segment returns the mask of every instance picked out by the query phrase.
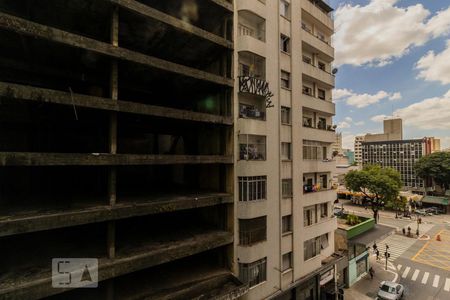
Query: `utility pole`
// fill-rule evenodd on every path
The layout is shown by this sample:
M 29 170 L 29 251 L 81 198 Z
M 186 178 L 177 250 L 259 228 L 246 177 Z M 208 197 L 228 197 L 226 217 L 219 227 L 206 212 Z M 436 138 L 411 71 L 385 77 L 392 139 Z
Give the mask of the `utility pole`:
M 386 243 L 385 260 L 386 258 L 385 266 L 385 270 L 387 270 L 387 266 L 389 257 L 390 257 L 390 253 L 388 253 L 389 247 Z

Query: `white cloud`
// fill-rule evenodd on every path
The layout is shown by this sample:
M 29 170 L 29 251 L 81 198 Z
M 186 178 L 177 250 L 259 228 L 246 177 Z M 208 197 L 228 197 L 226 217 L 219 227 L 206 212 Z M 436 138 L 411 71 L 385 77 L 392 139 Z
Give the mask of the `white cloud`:
M 442 36 L 450 32 L 450 8 L 439 12 L 430 18 L 430 12 L 420 4 L 403 7 L 396 6 L 397 0 L 372 0 L 366 5 L 342 5 L 336 10 L 335 19 L 336 33 L 334 37 L 336 56 L 335 65 L 351 64 L 357 66 L 365 65 L 376 66 L 383 66 L 404 55 L 413 47 L 422 45 L 432 38 Z
M 371 118 L 372 121 L 375 122 L 384 122 L 382 121 L 388 117 L 387 115 L 382 114 L 380 115 L 376 115 L 372 117 Z
M 333 99 L 336 100 L 347 97 L 348 96 L 352 95 L 352 92 L 350 90 L 346 89 L 335 89 L 333 92 Z
M 393 101 L 402 99 L 402 96 L 400 92 L 395 92 L 397 93 L 393 93 L 389 98 L 389 100 Z
M 359 126 L 361 126 L 365 124 L 365 122 L 363 121 L 357 121 L 359 122 L 354 122 L 354 125 Z
M 350 117 L 345 117 L 345 119 L 343 119 L 347 122 L 352 122 L 352 118 Z
M 393 115 L 401 117 L 406 125 L 412 126 L 420 129 L 431 130 L 433 129 L 450 131 L 450 89 L 446 94 L 441 97 L 437 97 L 426 99 L 420 102 L 418 102 L 404 108 L 396 110 Z
M 348 122 L 344 121 L 340 122 L 337 125 L 337 129 L 341 129 L 350 128 L 351 126 L 352 125 Z
M 417 78 L 422 78 L 428 81 L 438 81 L 444 84 L 450 84 L 450 40 L 448 40 L 446 49 L 442 52 L 437 54 L 436 55 L 434 51 L 430 51 L 417 62 L 416 67 L 420 71 Z
M 359 94 L 355 93 L 351 90 L 345 89 L 339 89 L 334 92 L 338 94 L 339 99 L 345 99 L 347 104 L 351 106 L 354 106 L 358 108 L 362 108 L 379 102 L 387 99 L 392 101 L 401 99 L 401 93 L 397 92 L 393 93 L 389 93 L 382 90 L 377 92 L 376 94 L 367 94 L 369 93 Z M 333 97 L 336 99 L 336 96 Z

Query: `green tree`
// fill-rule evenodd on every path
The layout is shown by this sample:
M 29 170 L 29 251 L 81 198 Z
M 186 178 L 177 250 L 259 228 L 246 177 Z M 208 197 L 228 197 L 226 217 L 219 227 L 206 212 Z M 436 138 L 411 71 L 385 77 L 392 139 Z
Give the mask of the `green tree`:
M 402 185 L 400 174 L 397 170 L 390 168 L 382 168 L 378 165 L 367 165 L 361 170 L 353 170 L 347 173 L 345 177 L 345 184 L 348 189 L 355 192 L 362 192 L 369 200 L 375 221 L 378 222 L 378 212 L 383 206 L 397 198 Z
M 408 202 L 406 197 L 404 196 L 398 196 L 393 200 L 392 205 L 393 208 L 396 212 L 396 217 L 398 216 L 398 212 L 405 209 Z
M 414 168 L 418 176 L 424 179 L 433 178 L 436 183 L 442 187 L 444 191 L 450 188 L 450 152 L 436 152 L 429 155 L 421 157 L 415 164 Z

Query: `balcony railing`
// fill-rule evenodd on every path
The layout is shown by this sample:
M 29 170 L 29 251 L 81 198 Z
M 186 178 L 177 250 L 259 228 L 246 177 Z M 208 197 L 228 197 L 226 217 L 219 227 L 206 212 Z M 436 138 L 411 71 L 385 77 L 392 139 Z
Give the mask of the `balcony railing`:
M 303 187 L 303 194 L 310 193 L 320 192 L 329 191 L 333 189 L 319 184 L 310 185 L 304 184 Z
M 252 94 L 257 96 L 261 96 L 265 98 L 266 102 L 266 108 L 273 107 L 271 100 L 274 94 L 270 91 L 268 82 L 262 79 L 250 76 L 238 76 L 239 84 L 239 92 Z
M 245 25 L 241 24 L 239 24 L 238 27 L 240 36 L 250 36 L 254 38 L 264 42 L 265 40 L 265 32 L 261 30 L 255 30 L 255 29 Z
M 330 75 L 335 76 L 335 75 L 330 72 L 327 71 L 324 65 L 322 68 L 321 66 L 317 66 L 312 63 L 312 60 L 305 59 L 305 57 L 303 57 L 303 62 L 307 64 L 324 72 Z
M 317 35 L 314 34 L 311 29 L 307 27 L 303 24 L 302 25 L 302 29 L 306 32 L 318 39 L 324 43 L 331 47 L 332 46 L 330 42 L 325 40 L 324 37 Z
M 335 132 L 336 126 L 337 125 L 330 125 L 318 123 L 317 126 L 314 126 L 310 123 L 312 122 L 304 121 L 303 123 L 303 127 L 309 128 L 322 130 Z

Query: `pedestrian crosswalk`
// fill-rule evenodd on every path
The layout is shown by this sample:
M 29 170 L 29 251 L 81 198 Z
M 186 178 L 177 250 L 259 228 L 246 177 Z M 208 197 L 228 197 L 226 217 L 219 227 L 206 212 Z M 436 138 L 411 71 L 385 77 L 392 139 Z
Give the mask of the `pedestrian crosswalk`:
M 431 286 L 434 288 L 442 288 L 445 292 L 450 292 L 450 278 L 442 278 L 442 281 L 440 275 L 436 274 L 430 274 L 430 272 L 426 272 L 419 269 L 407 266 L 403 266 L 399 263 L 396 268 L 403 279 L 408 280 L 415 282 L 420 282 L 424 285 Z
M 389 261 L 393 261 L 399 257 L 413 245 L 416 241 L 416 239 L 409 238 L 401 235 L 394 234 L 389 236 L 383 241 L 378 244 L 378 248 L 380 253 L 380 258 L 384 258 L 384 253 L 386 250 L 386 244 L 389 248 L 388 251 L 390 255 Z

